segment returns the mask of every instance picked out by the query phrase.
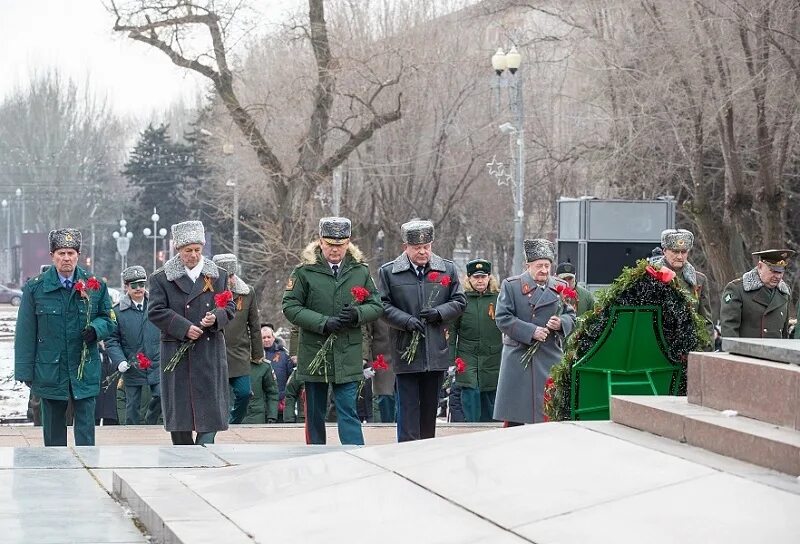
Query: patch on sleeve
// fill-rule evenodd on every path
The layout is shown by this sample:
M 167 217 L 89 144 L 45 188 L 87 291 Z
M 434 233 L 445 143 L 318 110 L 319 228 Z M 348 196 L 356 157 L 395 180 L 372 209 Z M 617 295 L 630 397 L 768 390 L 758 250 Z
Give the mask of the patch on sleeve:
M 724 301 L 726 304 L 730 302 L 732 299 L 732 294 L 729 292 L 724 295 Z
M 117 322 L 117 319 L 115 311 L 112 308 L 110 311 L 110 318 L 111 318 L 113 322 Z
M 294 286 L 295 282 L 295 278 L 294 277 L 290 277 L 287 282 L 285 288 L 285 290 L 292 290 Z

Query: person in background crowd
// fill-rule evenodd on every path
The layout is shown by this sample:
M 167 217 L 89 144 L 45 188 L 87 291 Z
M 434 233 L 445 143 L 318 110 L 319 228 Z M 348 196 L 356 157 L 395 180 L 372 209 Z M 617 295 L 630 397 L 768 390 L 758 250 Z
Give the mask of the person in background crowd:
M 120 422 L 116 404 L 116 397 L 117 385 L 116 383 L 107 388 L 104 385 L 108 376 L 112 374 L 115 369 L 108 355 L 105 345 L 105 341 L 98 342 L 101 359 L 101 390 L 96 399 L 95 408 L 95 426 L 104 426 L 119 425 Z
M 651 263 L 656 266 L 665 266 L 676 273 L 676 279 L 681 287 L 691 294 L 695 302 L 695 309 L 703 319 L 709 339 L 713 340 L 714 328 L 711 310 L 710 299 L 708 291 L 708 281 L 705 275 L 696 269 L 688 260 L 689 253 L 693 247 L 694 236 L 692 232 L 684 229 L 667 229 L 661 232 L 661 246 L 663 250 L 663 257 L 651 259 Z
M 172 225 L 172 238 L 178 254 L 151 276 L 149 318 L 161 331 L 161 363 L 162 405 L 165 427 L 170 434 L 173 444 L 184 445 L 214 443 L 216 432 L 227 429 L 230 409 L 228 373 L 225 342 L 222 330 L 234 317 L 236 311 L 234 299 L 221 308 L 216 306 L 215 296 L 223 294 L 228 288 L 227 272 L 202 255 L 205 238 L 204 225 L 199 221 L 187 221 Z M 182 344 L 190 340 L 194 342 L 193 346 L 181 359 L 173 371 L 164 372 L 164 367 L 169 364 Z
M 279 391 L 279 401 L 280 405 L 284 405 L 286 384 L 290 375 L 294 369 L 294 364 L 287 350 L 281 344 L 275 336 L 273 327 L 262 325 L 261 330 L 261 341 L 263 348 L 265 358 L 270 363 L 275 374 Z M 282 412 L 283 408 L 278 411 Z
M 290 375 L 287 381 L 285 400 L 285 405 L 283 413 L 283 423 L 305 423 L 305 384 L 298 376 L 296 368 Z
M 562 299 L 556 289 L 557 285 L 566 285 L 563 281 L 551 275 L 551 267 L 555 258 L 553 243 L 545 239 L 524 240 L 524 247 L 528 268 L 522 275 L 510 277 L 503 281 L 497 305 L 496 324 L 504 335 L 500 374 L 498 383 L 494 414 L 494 419 L 505 421 L 507 426 L 544 422 L 544 393 L 546 380 L 553 365 L 561 360 L 566 339 L 573 331 L 576 320 L 574 308 Z M 524 360 L 527 351 L 535 342 L 539 345 L 526 364 Z
M 247 411 L 242 423 L 247 424 L 273 424 L 278 422 L 278 386 L 274 370 L 266 359 L 250 362 L 251 369 L 250 380 L 252 388 L 252 395 L 249 400 Z
M 461 358 L 467 366 L 463 372 L 455 374 L 455 384 L 459 387 L 461 408 L 465 422 L 492 422 L 502 349 L 502 336 L 495 322 L 495 317 L 499 287 L 496 279 L 491 275 L 493 263 L 484 259 L 475 259 L 466 264 L 467 275 L 463 283 L 467 302 L 464 314 L 457 319 L 452 328 L 450 335 L 450 344 L 452 352 L 452 359 Z
M 40 398 L 44 446 L 67 446 L 67 408 L 70 400 L 74 410 L 74 430 L 75 444 L 79 446 L 93 446 L 95 442 L 95 401 L 100 391 L 101 361 L 97 343 L 110 335 L 116 327 L 106 284 L 89 274 L 77 265 L 81 247 L 81 234 L 77 229 L 68 228 L 50 231 L 49 243 L 53 266 L 26 282 L 18 312 L 15 336 L 15 379 L 29 386 L 33 395 Z
M 399 442 L 435 437 L 437 408 L 445 371 L 450 367 L 450 352 L 448 342 L 449 327 L 464 311 L 466 300 L 454 263 L 433 253 L 434 224 L 426 220 L 414 220 L 401 225 L 403 252 L 393 261 L 383 265 L 379 272 L 379 287 L 386 320 L 391 328 L 391 355 L 396 375 L 397 399 L 397 432 Z M 411 345 L 415 338 L 420 339 L 412 358 Z
M 720 312 L 721 335 L 726 338 L 788 338 L 790 290 L 783 279 L 786 268 L 795 251 L 787 249 L 772 249 L 752 253 L 760 259 L 755 268 L 727 284 L 723 291 Z
M 566 282 L 568 286 L 576 291 L 578 295 L 576 315 L 580 316 L 587 311 L 593 309 L 595 304 L 595 300 L 591 292 L 587 289 L 581 286 L 576 283 L 576 271 L 574 265 L 568 262 L 558 264 L 556 271 L 556 276 Z
M 259 310 L 254 290 L 238 276 L 238 258 L 232 254 L 219 254 L 212 257 L 212 262 L 228 273 L 228 289 L 232 292 L 236 310 L 235 316 L 223 329 L 225 341 L 229 382 L 234 398 L 229 420 L 232 425 L 242 423 L 247 412 L 250 398 L 253 393 L 251 381 L 251 362 L 264 361 L 264 353 L 261 347 Z
M 378 355 L 382 355 L 389 369 L 377 371 L 372 379 L 373 407 L 373 422 L 394 423 L 396 419 L 395 378 L 390 340 L 390 331 L 388 325 L 383 318 L 366 325 L 367 333 L 369 340 L 369 361 L 377 360 Z
M 283 298 L 283 312 L 287 319 L 299 328 L 297 376 L 305 382 L 306 406 L 306 435 L 308 444 L 326 444 L 325 414 L 328 404 L 328 384 L 332 385 L 340 440 L 341 444 L 364 445 L 364 439 L 356 408 L 356 400 L 360 382 L 363 376 L 362 359 L 362 325 L 377 319 L 382 315 L 382 308 L 367 266 L 360 251 L 350 242 L 351 224 L 349 219 L 341 217 L 326 217 L 319 221 L 319 238 L 307 246 L 302 255 L 303 262 L 294 269 L 287 283 Z M 354 301 L 354 288 L 364 289 L 368 293 L 362 302 Z M 316 357 L 320 362 L 319 367 L 311 366 Z
M 114 309 L 118 326 L 106 342 L 113 369 L 122 373 L 126 400 L 125 425 L 141 425 L 141 401 L 143 388 L 148 387 L 151 395 L 145 414 L 144 423 L 150 425 L 157 424 L 161 415 L 160 380 L 160 330 L 147 318 L 148 304 L 148 295 L 146 289 L 147 277 L 145 269 L 141 266 L 126 267 L 122 274 L 125 292 Z M 145 370 L 139 369 L 138 354 L 145 355 L 151 362 L 151 366 Z M 108 389 L 116 389 L 116 384 L 112 384 Z

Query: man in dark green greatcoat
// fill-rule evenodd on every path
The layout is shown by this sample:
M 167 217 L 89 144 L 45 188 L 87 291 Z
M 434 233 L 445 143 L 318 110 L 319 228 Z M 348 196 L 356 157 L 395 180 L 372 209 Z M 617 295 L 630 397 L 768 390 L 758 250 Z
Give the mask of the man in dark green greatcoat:
M 594 308 L 595 302 L 593 295 L 589 290 L 577 284 L 576 279 L 576 270 L 574 265 L 568 261 L 558 264 L 556 271 L 556 276 L 566 282 L 570 288 L 574 288 L 578 295 L 577 306 L 575 309 L 577 316 L 581 316 L 585 312 Z
M 786 266 L 795 252 L 788 249 L 772 249 L 752 253 L 760 259 L 755 268 L 747 272 L 743 276 L 732 281 L 723 290 L 720 313 L 722 337 L 760 338 L 788 338 L 789 307 L 791 291 L 783 280 Z
M 100 389 L 101 359 L 96 343 L 110 336 L 116 326 L 111 309 L 111 302 L 105 282 L 90 275 L 77 265 L 81 244 L 81 232 L 70 228 L 51 231 L 49 235 L 50 251 L 54 265 L 27 282 L 23 288 L 23 295 L 18 314 L 15 341 L 15 378 L 31 387 L 32 393 L 41 398 L 44 446 L 67 446 L 66 411 L 70 398 L 74 407 L 74 433 L 76 445 L 95 445 L 95 401 Z

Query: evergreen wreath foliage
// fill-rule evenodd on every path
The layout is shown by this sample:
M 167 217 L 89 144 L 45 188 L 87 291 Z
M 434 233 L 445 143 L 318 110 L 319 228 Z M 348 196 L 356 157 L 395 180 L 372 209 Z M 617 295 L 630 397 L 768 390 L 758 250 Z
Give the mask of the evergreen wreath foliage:
M 662 319 L 665 353 L 670 360 L 681 367 L 678 395 L 686 395 L 686 365 L 689 352 L 703 349 L 711 343 L 703 319 L 695 310 L 696 300 L 693 295 L 681 287 L 675 278 L 667 284 L 648 273 L 647 268 L 652 265 L 646 260 L 640 260 L 634 268 L 626 267 L 618 278 L 606 289 L 599 292 L 594 310 L 581 316 L 575 331 L 569 338 L 562 361 L 551 369 L 552 384 L 546 395 L 545 412 L 550 421 L 571 420 L 571 382 L 572 368 L 598 341 L 606 327 L 610 326 L 611 308 L 615 306 L 660 306 L 662 310 Z

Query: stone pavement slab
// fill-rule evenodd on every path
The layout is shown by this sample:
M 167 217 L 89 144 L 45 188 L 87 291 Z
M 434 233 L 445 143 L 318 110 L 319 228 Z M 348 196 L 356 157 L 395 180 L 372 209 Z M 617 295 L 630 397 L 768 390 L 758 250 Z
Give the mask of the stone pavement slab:
M 229 465 L 225 461 L 214 455 L 208 450 L 201 446 L 132 446 L 74 447 L 75 454 L 87 468 L 168 468 L 195 467 L 219 467 Z
M 745 338 L 723 338 L 722 345 L 722 350 L 734 354 L 772 361 L 800 365 L 800 339 L 767 339 Z

